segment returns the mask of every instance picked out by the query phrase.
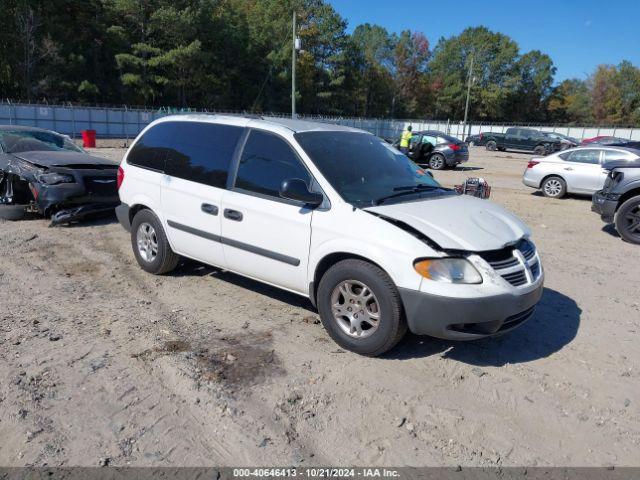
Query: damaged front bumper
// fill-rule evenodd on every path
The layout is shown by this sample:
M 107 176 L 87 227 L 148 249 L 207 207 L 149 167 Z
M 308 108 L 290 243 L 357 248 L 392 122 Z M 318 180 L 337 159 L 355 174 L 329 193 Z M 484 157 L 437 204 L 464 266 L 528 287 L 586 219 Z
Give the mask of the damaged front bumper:
M 9 204 L 24 204 L 27 210 L 51 217 L 52 226 L 82 219 L 88 216 L 112 212 L 119 203 L 116 174 L 118 166 L 96 166 L 96 168 L 80 168 L 58 167 L 44 168 L 16 159 L 3 166 L 2 175 L 3 187 L 1 191 L 0 203 Z M 46 175 L 59 174 L 69 181 L 51 184 L 43 180 Z

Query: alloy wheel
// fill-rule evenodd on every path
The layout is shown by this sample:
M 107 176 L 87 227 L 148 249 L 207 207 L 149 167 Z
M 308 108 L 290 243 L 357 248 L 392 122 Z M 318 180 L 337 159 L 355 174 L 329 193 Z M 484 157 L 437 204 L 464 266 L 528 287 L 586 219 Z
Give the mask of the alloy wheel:
M 138 228 L 136 236 L 138 251 L 140 255 L 145 261 L 150 263 L 154 261 L 158 253 L 158 242 L 155 230 L 149 223 L 143 222 Z
M 562 191 L 562 185 L 560 181 L 556 179 L 551 179 L 544 183 L 544 191 L 547 195 L 551 197 L 555 197 L 559 195 Z
M 337 285 L 332 292 L 331 299 L 332 311 L 334 319 L 342 331 L 348 335 L 355 338 L 365 338 L 371 335 L 378 329 L 380 322 L 380 307 L 377 298 L 369 287 L 364 283 L 354 280 L 346 280 Z

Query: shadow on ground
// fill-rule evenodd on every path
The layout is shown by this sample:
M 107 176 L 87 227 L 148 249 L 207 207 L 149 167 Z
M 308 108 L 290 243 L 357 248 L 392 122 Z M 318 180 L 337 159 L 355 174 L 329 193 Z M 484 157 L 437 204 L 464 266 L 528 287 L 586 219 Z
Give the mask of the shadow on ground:
M 444 357 L 479 366 L 501 366 L 506 364 L 523 363 L 547 357 L 560 350 L 574 339 L 578 330 L 582 311 L 574 300 L 552 289 L 545 288 L 542 298 L 533 317 L 520 327 L 502 336 L 470 342 L 456 342 L 409 335 L 394 349 L 383 357 L 391 359 L 406 359 L 426 357 L 444 352 Z
M 381 358 L 401 360 L 426 357 L 444 352 L 445 357 L 480 366 L 499 366 L 511 363 L 522 363 L 544 358 L 560 350 L 574 339 L 578 330 L 582 311 L 572 299 L 552 289 L 545 288 L 543 295 L 532 318 L 523 325 L 502 336 L 470 342 L 457 342 L 442 340 L 430 337 L 408 334 L 396 347 Z M 305 310 L 317 314 L 316 310 L 308 299 L 266 284 L 190 260 L 185 260 L 172 275 L 177 276 L 211 276 L 223 281 Z
M 616 230 L 614 224 L 605 224 L 601 230 L 606 233 L 612 236 L 617 238 L 621 238 L 617 231 Z
M 309 299 L 281 289 L 214 267 L 190 260 L 185 260 L 171 275 L 180 277 L 185 276 L 198 276 L 202 277 L 207 276 L 215 277 L 217 279 L 260 294 L 293 306 L 305 309 L 311 312 L 317 313 Z

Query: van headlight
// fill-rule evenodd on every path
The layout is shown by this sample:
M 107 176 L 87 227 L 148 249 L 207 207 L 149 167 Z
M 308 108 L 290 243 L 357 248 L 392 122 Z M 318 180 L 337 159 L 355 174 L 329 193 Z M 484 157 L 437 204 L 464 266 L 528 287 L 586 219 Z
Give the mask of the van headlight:
M 467 260 L 463 258 L 441 258 L 437 259 L 427 259 L 419 260 L 414 263 L 415 270 L 424 278 L 435 281 L 448 283 L 465 284 L 477 284 L 482 283 L 482 278 L 480 274 L 472 264 Z

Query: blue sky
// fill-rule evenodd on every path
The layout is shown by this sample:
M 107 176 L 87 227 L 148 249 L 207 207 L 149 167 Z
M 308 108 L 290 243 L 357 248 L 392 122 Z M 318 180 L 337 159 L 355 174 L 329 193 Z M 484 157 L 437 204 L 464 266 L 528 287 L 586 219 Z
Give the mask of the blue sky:
M 440 37 L 448 37 L 458 34 L 467 27 L 484 25 L 491 29 L 508 35 L 518 43 L 521 52 L 538 49 L 550 56 L 557 68 L 556 82 L 573 77 L 584 78 L 600 64 L 616 64 L 625 59 L 640 67 L 640 0 L 510 0 L 435 0 L 402 2 L 397 0 L 329 0 L 334 7 L 349 23 L 349 32 L 359 24 L 368 22 L 378 24 L 393 32 L 399 32 L 404 29 L 422 31 L 434 47 Z

